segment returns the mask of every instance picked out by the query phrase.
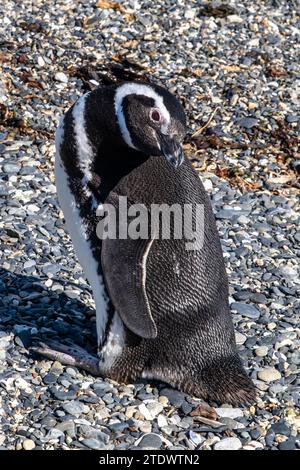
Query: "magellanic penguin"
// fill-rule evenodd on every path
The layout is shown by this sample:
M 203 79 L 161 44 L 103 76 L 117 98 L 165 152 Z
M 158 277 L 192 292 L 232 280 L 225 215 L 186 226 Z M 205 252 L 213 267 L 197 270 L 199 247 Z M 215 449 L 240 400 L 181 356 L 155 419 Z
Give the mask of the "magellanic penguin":
M 132 382 L 139 378 L 157 379 L 190 394 L 208 399 L 235 404 L 250 403 L 255 397 L 255 390 L 242 365 L 236 350 L 234 330 L 228 303 L 228 284 L 220 242 L 210 202 L 199 177 L 188 160 L 183 154 L 182 145 L 186 130 L 185 114 L 180 102 L 169 92 L 160 86 L 137 82 L 126 82 L 96 89 L 81 97 L 68 111 L 62 119 L 56 135 L 57 152 L 55 169 L 58 197 L 76 253 L 92 289 L 95 302 L 99 357 L 92 356 L 79 347 L 54 344 L 39 346 L 35 350 L 53 359 L 83 368 L 92 373 L 108 377 L 122 383 Z M 143 204 L 149 212 L 152 204 L 199 204 L 204 208 L 203 243 L 201 249 L 187 251 L 184 238 L 112 239 L 100 240 L 97 235 L 97 209 L 108 201 L 117 207 L 119 196 L 127 196 L 128 205 Z

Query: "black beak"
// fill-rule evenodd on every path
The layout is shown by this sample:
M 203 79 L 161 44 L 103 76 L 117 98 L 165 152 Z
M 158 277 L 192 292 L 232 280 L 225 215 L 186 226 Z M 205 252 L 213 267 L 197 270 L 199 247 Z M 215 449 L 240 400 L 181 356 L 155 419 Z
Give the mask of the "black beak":
M 184 156 L 183 152 L 182 145 L 173 138 L 165 134 L 160 133 L 159 138 L 159 142 L 161 147 L 161 151 L 162 153 L 165 157 L 176 169 L 182 164 L 184 160 Z

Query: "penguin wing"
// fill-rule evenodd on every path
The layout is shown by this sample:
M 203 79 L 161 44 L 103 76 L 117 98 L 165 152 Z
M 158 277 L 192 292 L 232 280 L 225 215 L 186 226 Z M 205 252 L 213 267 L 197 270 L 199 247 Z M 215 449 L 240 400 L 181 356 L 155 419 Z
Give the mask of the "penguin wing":
M 145 285 L 146 279 L 146 261 L 154 239 L 143 240 L 141 239 L 136 240 L 128 239 L 124 240 L 120 239 L 105 239 L 102 243 L 102 253 L 101 257 L 103 272 L 107 288 L 112 302 L 122 320 L 128 328 L 136 334 L 144 338 L 154 338 L 158 335 L 156 325 L 152 316 Z

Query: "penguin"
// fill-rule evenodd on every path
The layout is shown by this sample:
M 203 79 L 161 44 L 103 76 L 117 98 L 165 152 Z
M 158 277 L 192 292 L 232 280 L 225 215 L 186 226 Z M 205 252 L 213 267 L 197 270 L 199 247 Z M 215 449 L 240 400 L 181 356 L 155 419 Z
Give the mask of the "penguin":
M 251 403 L 255 398 L 255 387 L 245 371 L 237 351 L 233 326 L 228 299 L 228 283 L 220 240 L 209 198 L 198 175 L 184 154 L 182 145 L 186 132 L 186 119 L 184 110 L 178 99 L 166 89 L 155 84 L 132 81 L 100 87 L 83 95 L 66 113 L 59 124 L 56 135 L 55 177 L 59 203 L 78 258 L 91 287 L 95 302 L 98 345 L 98 356 L 93 356 L 80 347 L 52 342 L 36 346 L 33 350 L 51 359 L 82 368 L 93 374 L 110 378 L 122 383 L 131 383 L 140 378 L 161 381 L 184 392 L 204 399 L 237 405 Z M 128 209 L 136 204 L 143 205 L 149 214 L 153 205 L 197 205 L 203 208 L 203 222 L 198 230 L 203 240 L 197 249 L 187 250 L 185 238 L 165 238 L 153 234 L 143 238 L 101 238 L 97 235 L 98 211 L 107 203 L 116 208 L 121 197 L 126 197 Z

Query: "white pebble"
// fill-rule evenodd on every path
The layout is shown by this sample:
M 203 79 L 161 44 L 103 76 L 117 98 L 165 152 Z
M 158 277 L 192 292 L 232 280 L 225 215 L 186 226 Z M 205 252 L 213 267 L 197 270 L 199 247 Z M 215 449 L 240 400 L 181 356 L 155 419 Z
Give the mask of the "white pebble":
M 263 381 L 268 383 L 273 381 L 278 380 L 281 378 L 281 373 L 277 370 L 274 368 L 268 367 L 258 372 L 258 378 Z
M 57 72 L 54 77 L 55 79 L 55 80 L 59 81 L 63 83 L 67 83 L 68 81 L 68 76 L 62 72 Z
M 225 418 L 229 418 L 233 419 L 244 416 L 243 415 L 243 411 L 241 409 L 237 408 L 217 408 L 215 409 L 219 417 Z
M 45 62 L 42 56 L 38 56 L 37 61 L 39 66 L 41 67 L 45 66 Z
M 23 443 L 23 449 L 26 450 L 33 450 L 35 448 L 35 444 L 33 440 L 29 439 L 25 439 Z
M 151 414 L 147 408 L 145 404 L 140 404 L 138 408 L 140 413 L 142 414 L 147 421 L 152 421 L 152 416 Z
M 229 438 L 225 438 L 215 444 L 214 447 L 215 450 L 238 450 L 242 448 L 242 446 L 241 442 L 238 438 L 232 437 L 227 437 Z
M 157 421 L 158 427 L 160 428 L 164 427 L 168 425 L 168 423 L 165 417 L 166 416 L 164 416 L 160 414 L 159 416 L 158 414 Z

